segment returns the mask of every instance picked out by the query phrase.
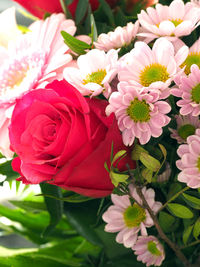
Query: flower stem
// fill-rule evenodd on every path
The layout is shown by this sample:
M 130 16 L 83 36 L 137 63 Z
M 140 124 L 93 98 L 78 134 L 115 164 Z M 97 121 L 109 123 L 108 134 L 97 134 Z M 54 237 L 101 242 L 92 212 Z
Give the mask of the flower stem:
M 158 211 L 158 213 L 162 210 L 171 202 L 184 192 L 189 189 L 188 185 L 187 187 L 185 187 L 170 198 Z
M 132 175 L 129 170 L 129 172 L 130 176 L 138 194 L 141 199 L 143 203 L 143 208 L 147 209 L 152 219 L 161 239 L 163 239 L 168 245 L 175 253 L 177 257 L 181 260 L 185 267 L 190 267 L 192 266 L 189 262 L 185 256 L 181 251 L 180 248 L 167 237 L 161 228 L 159 224 L 159 222 L 156 215 L 155 215 L 153 211 L 150 207 L 144 196 L 142 192 L 142 188 L 138 185 L 136 184 L 134 179 Z
M 182 249 L 196 245 L 200 243 L 200 240 L 197 240 L 187 245 L 180 247 L 180 249 Z

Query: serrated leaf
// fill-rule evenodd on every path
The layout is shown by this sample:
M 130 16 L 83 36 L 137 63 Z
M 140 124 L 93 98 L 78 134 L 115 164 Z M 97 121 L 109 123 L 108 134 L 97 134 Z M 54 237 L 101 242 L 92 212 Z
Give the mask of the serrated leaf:
M 194 216 L 192 211 L 188 208 L 180 204 L 174 203 L 170 203 L 167 205 L 170 212 L 174 215 L 180 218 L 189 219 L 194 217 L 192 216 Z
M 142 152 L 140 155 L 140 160 L 146 168 L 154 172 L 157 172 L 155 171 L 159 170 L 160 166 L 160 162 L 156 159 L 149 155 L 149 154 Z
M 141 173 L 142 175 L 148 183 L 151 183 L 153 175 L 153 171 L 150 170 L 146 168 L 144 169 L 143 169 Z
M 113 171 L 110 172 L 110 177 L 112 182 L 115 187 L 117 187 L 120 182 L 126 182 L 127 178 L 128 180 L 129 175 L 121 173 L 116 173 Z
M 161 211 L 159 214 L 159 221 L 160 225 L 163 230 L 163 231 L 167 233 L 171 231 L 171 228 L 172 226 L 175 222 L 175 218 L 171 215 L 165 212 Z
M 119 151 L 115 154 L 113 159 L 111 163 L 111 167 L 112 166 L 114 162 L 126 154 L 128 152 L 126 150 L 122 150 L 120 151 Z
M 88 0 L 79 0 L 76 8 L 75 17 L 76 24 L 78 25 L 84 17 L 87 11 L 88 7 Z
M 59 222 L 62 217 L 63 209 L 63 201 L 47 197 L 45 197 L 45 201 L 47 209 L 50 215 L 50 220 L 49 224 L 45 230 L 44 229 L 43 236 L 45 237 L 49 235 L 54 229 Z M 49 184 L 45 183 L 41 183 L 40 185 L 42 193 L 52 195 L 56 197 L 62 198 L 62 193 L 60 188 L 54 185 Z
M 193 235 L 195 239 L 198 239 L 198 237 L 200 234 L 200 218 L 198 218 L 194 225 L 193 231 Z
M 71 50 L 79 55 L 81 55 L 86 53 L 85 50 L 87 49 L 91 49 L 91 45 L 89 45 L 86 43 L 82 41 L 77 39 L 68 33 L 64 31 L 61 31 L 61 33 L 62 37 L 63 35 L 64 41 Z
M 183 243 L 186 245 L 192 231 L 193 227 L 193 225 L 191 225 L 185 229 L 183 233 Z
M 200 209 L 200 199 L 197 198 L 193 196 L 183 193 L 182 195 L 185 201 L 186 199 L 187 201 L 187 202 L 189 205 L 195 209 Z

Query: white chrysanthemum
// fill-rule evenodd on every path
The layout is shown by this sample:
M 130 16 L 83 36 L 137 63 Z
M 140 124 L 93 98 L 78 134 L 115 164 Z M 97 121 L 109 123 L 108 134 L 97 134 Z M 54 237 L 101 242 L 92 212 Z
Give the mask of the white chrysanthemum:
M 107 224 L 104 231 L 114 233 L 119 232 L 116 237 L 116 242 L 124 244 L 125 247 L 133 247 L 138 237 L 138 233 L 140 230 L 142 235 L 147 235 L 146 227 L 150 227 L 154 225 L 153 221 L 147 210 L 140 207 L 135 201 L 132 206 L 128 195 L 120 196 L 112 194 L 111 198 L 114 205 L 110 206 L 107 211 L 103 215 L 103 219 Z M 142 190 L 144 196 L 153 212 L 155 213 L 159 210 L 162 205 L 160 202 L 155 201 L 155 193 L 153 189 L 148 189 L 147 190 L 145 186 Z M 142 204 L 142 201 L 138 195 L 135 188 L 131 184 L 129 187 L 131 196 L 140 204 Z
M 86 54 L 80 56 L 77 60 L 77 64 L 78 68 L 74 68 L 68 67 L 65 68 L 63 74 L 64 78 L 70 83 L 84 95 L 95 96 L 103 93 L 106 98 L 111 94 L 111 88 L 110 84 L 113 79 L 117 73 L 117 64 L 118 56 L 117 51 L 113 49 L 106 53 L 103 51 L 97 49 L 93 49 Z

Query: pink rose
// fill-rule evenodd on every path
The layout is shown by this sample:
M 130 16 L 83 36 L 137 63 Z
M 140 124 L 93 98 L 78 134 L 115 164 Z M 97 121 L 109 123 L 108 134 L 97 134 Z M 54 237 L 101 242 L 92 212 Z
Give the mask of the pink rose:
M 105 161 L 109 163 L 112 141 L 114 145 L 114 153 L 125 148 L 122 142 L 122 138 L 117 126 L 117 123 L 113 115 L 106 117 L 105 112 L 107 101 L 87 98 L 85 98 L 72 86 L 65 81 L 54 81 L 46 87 L 46 90 L 40 89 L 29 92 L 18 101 L 13 112 L 10 128 L 10 139 L 13 150 L 20 156 L 13 161 L 13 166 L 15 170 L 21 173 L 23 182 L 30 184 L 36 184 L 44 181 L 87 196 L 98 197 L 102 197 L 111 193 L 113 186 L 110 180 L 109 175 L 104 166 Z M 126 163 L 132 164 L 130 160 L 126 158 Z

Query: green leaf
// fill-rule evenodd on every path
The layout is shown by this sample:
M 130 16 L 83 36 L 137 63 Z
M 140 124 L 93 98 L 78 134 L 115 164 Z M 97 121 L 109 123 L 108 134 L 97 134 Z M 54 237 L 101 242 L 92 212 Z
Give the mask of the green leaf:
M 95 20 L 93 14 L 90 15 L 91 30 L 92 43 L 97 41 L 98 36 Z
M 160 225 L 164 232 L 169 233 L 167 232 L 171 232 L 173 224 L 175 223 L 175 218 L 169 214 L 165 212 L 161 211 L 159 214 L 159 221 Z
M 158 144 L 160 148 L 160 150 L 161 150 L 164 157 L 164 159 L 166 159 L 167 153 L 166 149 L 165 148 L 162 144 Z
M 198 239 L 198 237 L 200 234 L 200 218 L 198 218 L 195 223 L 194 226 L 193 231 L 193 235 L 195 239 Z
M 160 162 L 156 159 L 149 155 L 149 154 L 142 152 L 140 155 L 140 160 L 146 168 L 154 172 L 158 170 L 159 170 L 160 166 Z
M 69 196 L 65 198 L 64 197 L 65 202 L 77 203 L 86 202 L 94 199 L 92 198 L 77 194 L 72 194 L 74 195 Z
M 121 150 L 119 151 L 115 154 L 113 159 L 111 163 L 111 167 L 114 163 L 114 162 L 126 154 L 128 152 L 125 150 Z
M 114 16 L 112 11 L 108 3 L 104 0 L 99 0 L 100 3 L 103 10 L 109 21 L 112 26 L 115 26 Z
M 61 33 L 62 37 L 63 35 L 64 41 L 70 49 L 79 55 L 87 53 L 84 51 L 87 49 L 91 49 L 91 45 L 89 45 L 86 43 L 82 41 L 77 39 L 68 33 L 64 31 L 61 31 Z
M 65 203 L 64 208 L 65 206 L 64 211 L 70 224 L 76 229 L 78 233 L 84 237 L 90 242 L 95 245 L 102 246 L 102 242 L 101 241 L 95 232 L 93 226 L 96 225 L 97 219 L 97 208 L 99 205 L 100 200 L 96 198 L 96 200 L 80 203 L 79 204 L 79 205 L 71 203 Z
M 76 8 L 75 16 L 75 20 L 77 25 L 79 24 L 86 14 L 88 7 L 88 0 L 79 0 L 78 3 L 78 4 Z
M 192 211 L 188 208 L 180 204 L 174 203 L 170 203 L 167 205 L 170 212 L 174 215 L 180 218 L 183 218 L 188 219 L 193 218 L 194 215 L 193 215 Z
M 12 203 L 15 206 L 23 209 L 29 211 L 34 211 L 32 212 L 39 211 L 46 211 L 46 205 L 42 202 L 26 201 L 18 201 L 12 200 L 8 202 Z
M 47 208 L 48 211 L 50 215 L 50 220 L 49 224 L 45 230 L 43 234 L 44 237 L 48 236 L 54 229 L 62 217 L 63 209 L 63 201 L 58 200 L 46 197 L 45 196 L 45 201 Z M 49 184 L 45 183 L 41 183 L 40 185 L 42 193 L 47 194 L 49 194 L 59 198 L 62 197 L 62 193 L 60 188 L 54 185 Z
M 197 198 L 193 196 L 183 193 L 182 195 L 187 204 L 188 204 L 195 209 L 200 209 L 200 199 Z
M 142 175 L 148 183 L 151 183 L 153 175 L 153 171 L 150 170 L 146 168 L 144 169 L 143 169 L 141 173 Z
M 191 225 L 185 229 L 183 233 L 183 243 L 186 245 L 192 231 L 193 227 L 193 225 Z
M 129 175 L 121 173 L 117 173 L 113 171 L 110 171 L 110 177 L 112 182 L 115 187 L 117 187 L 120 182 L 126 182 L 126 181 L 129 177 Z
M 140 158 L 141 153 L 143 152 L 147 154 L 149 154 L 147 150 L 146 150 L 141 146 L 137 144 L 136 145 L 135 144 L 131 154 L 131 158 L 134 160 L 139 160 Z
M 8 161 L 7 161 L 1 164 L 0 167 L 0 174 L 6 175 L 9 178 L 6 180 L 10 180 L 18 178 L 20 175 L 16 172 L 13 171 L 11 164 L 12 160 Z

